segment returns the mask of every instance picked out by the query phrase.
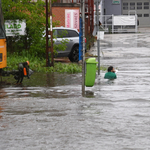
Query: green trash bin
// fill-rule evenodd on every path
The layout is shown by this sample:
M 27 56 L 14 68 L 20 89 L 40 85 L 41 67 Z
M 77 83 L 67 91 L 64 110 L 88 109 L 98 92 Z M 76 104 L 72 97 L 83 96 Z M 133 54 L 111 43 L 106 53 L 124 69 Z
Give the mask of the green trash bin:
M 86 67 L 85 82 L 85 86 L 88 87 L 92 87 L 93 86 L 95 82 L 96 72 L 96 66 L 98 65 L 95 65 L 99 62 L 96 62 L 96 58 L 90 58 L 86 60 Z

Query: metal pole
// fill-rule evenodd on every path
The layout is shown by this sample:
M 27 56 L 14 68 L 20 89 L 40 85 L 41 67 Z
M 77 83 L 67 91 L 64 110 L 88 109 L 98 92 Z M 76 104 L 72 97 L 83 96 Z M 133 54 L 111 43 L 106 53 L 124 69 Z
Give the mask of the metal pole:
M 99 4 L 98 0 L 97 0 L 96 5 L 96 15 L 97 13 L 96 19 L 97 33 L 97 46 L 98 60 L 98 75 L 100 75 L 100 37 L 98 37 L 99 33 L 98 35 L 99 27 Z
M 114 15 L 112 13 L 112 33 L 114 33 Z
M 48 65 L 48 4 L 47 0 L 45 0 L 46 6 L 46 68 Z
M 53 46 L 53 35 L 52 22 L 52 0 L 50 0 L 50 28 L 51 42 L 51 62 L 50 66 L 54 66 L 54 59 Z
M 82 96 L 85 96 L 85 0 L 82 0 L 81 2 L 81 6 L 82 20 L 82 29 L 83 33 L 82 31 L 83 37 L 83 41 L 82 39 L 83 43 L 83 53 L 81 54 L 83 54 L 82 58 L 83 56 L 82 61 Z

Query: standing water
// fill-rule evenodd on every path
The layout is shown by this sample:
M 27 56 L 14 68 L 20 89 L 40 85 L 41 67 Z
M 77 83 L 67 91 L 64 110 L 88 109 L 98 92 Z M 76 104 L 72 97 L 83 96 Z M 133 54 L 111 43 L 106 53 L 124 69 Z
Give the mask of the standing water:
M 146 34 L 116 34 L 114 35 L 105 35 L 105 40 L 101 41 L 101 50 L 102 54 L 101 61 L 101 65 L 107 67 L 112 64 L 118 71 L 117 79 L 112 81 L 103 79 L 105 71 L 101 71 L 100 80 L 97 75 L 94 87 L 86 87 L 86 97 L 82 97 L 82 88 L 81 84 L 82 78 L 81 74 L 75 74 L 71 75 L 67 74 L 47 74 L 35 73 L 32 75 L 30 80 L 24 80 L 22 85 L 8 84 L 13 82 L 11 76 L 6 85 L 2 84 L 0 88 L 0 150 L 82 150 L 146 150 L 150 149 L 150 82 L 150 35 Z M 96 52 L 91 50 L 90 52 L 96 55 Z

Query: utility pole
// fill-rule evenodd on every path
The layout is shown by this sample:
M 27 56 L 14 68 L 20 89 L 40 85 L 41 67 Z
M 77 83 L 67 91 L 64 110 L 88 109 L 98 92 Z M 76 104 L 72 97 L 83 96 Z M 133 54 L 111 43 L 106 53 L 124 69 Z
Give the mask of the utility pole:
M 98 60 L 98 75 L 100 75 L 100 35 L 98 34 L 99 30 L 99 8 L 100 0 L 96 0 L 96 4 L 95 2 L 96 8 L 96 24 L 97 38 L 97 46 Z
M 81 10 L 81 14 L 82 22 L 82 28 L 81 26 L 82 31 L 79 32 L 82 32 L 82 95 L 84 98 L 85 94 L 85 0 L 81 0 L 81 8 L 80 6 Z
M 48 52 L 48 0 L 45 0 L 46 6 L 46 66 L 47 68 L 49 64 L 49 60 L 48 62 L 49 59 Z
M 51 61 L 50 66 L 54 66 L 54 59 L 53 46 L 53 35 L 52 22 L 52 0 L 48 0 L 50 1 L 50 28 L 51 42 L 51 46 L 50 51 L 51 49 Z
M 46 67 L 51 66 L 49 67 L 54 66 L 54 60 L 53 45 L 53 38 L 52 23 L 52 5 L 51 0 L 49 0 L 50 6 L 50 12 L 48 12 L 48 0 L 45 0 L 46 6 Z M 48 44 L 48 39 L 49 41 L 48 36 L 49 35 L 51 35 L 51 45 L 49 48 Z M 48 31 L 48 15 L 50 18 L 50 31 Z M 49 52 L 51 55 L 51 59 L 49 59 Z

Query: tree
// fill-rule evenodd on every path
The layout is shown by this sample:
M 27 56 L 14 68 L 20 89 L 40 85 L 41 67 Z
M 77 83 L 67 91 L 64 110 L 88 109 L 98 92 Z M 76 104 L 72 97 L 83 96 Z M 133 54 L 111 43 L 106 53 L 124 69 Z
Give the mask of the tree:
M 24 36 L 19 36 L 7 37 L 7 44 L 8 52 L 21 52 L 24 50 L 29 51 L 30 54 L 36 56 L 41 57 L 41 53 L 43 56 L 45 53 L 45 40 L 41 38 L 44 30 L 45 30 L 45 12 L 44 3 L 42 0 L 38 0 L 38 2 L 36 3 L 30 3 L 30 0 L 6 0 L 2 0 L 2 7 L 5 21 L 6 20 L 15 20 L 17 19 L 22 20 L 26 20 L 26 35 Z

